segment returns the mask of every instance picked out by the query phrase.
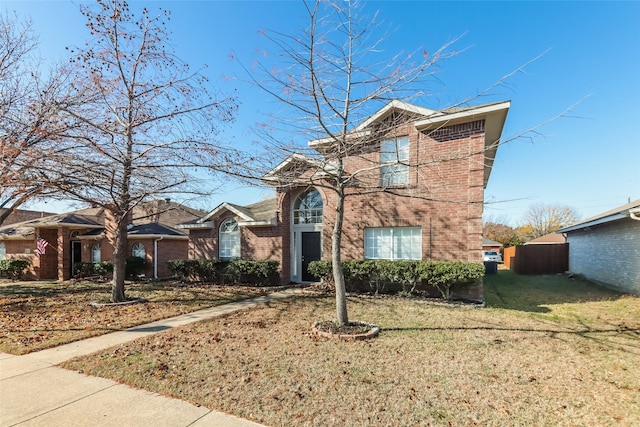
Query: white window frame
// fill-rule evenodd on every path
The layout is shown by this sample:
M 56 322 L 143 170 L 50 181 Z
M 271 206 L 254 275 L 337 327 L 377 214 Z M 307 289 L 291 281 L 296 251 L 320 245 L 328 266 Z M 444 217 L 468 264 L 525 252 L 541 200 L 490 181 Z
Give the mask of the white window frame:
M 91 262 L 95 264 L 101 262 L 101 245 L 100 243 L 96 243 L 92 246 L 91 251 Z
M 240 233 L 240 229 L 236 220 L 231 218 L 226 218 L 221 224 L 219 228 L 219 260 L 231 260 L 240 258 L 241 254 Z
M 385 139 L 380 142 L 380 162 L 381 164 L 380 171 L 381 187 L 405 186 L 409 184 L 409 136 L 403 136 L 390 139 Z
M 421 227 L 373 227 L 364 229 L 364 251 L 365 259 L 406 260 L 422 260 L 422 231 Z
M 0 260 L 2 260 L 6 259 L 6 246 L 4 242 L 0 242 Z
M 321 194 L 315 189 L 313 188 L 304 192 L 297 197 L 294 202 L 293 214 L 292 217 L 294 225 L 305 224 L 323 224 L 323 204 Z
M 146 258 L 146 252 L 144 244 L 140 242 L 138 242 L 133 245 L 132 246 L 132 256 L 143 258 L 143 259 Z

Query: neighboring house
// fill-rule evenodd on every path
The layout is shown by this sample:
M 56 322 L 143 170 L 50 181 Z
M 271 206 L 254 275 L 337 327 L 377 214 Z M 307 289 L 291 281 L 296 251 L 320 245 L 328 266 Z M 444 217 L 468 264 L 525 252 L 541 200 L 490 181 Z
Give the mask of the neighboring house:
M 499 254 L 503 246 L 500 242 L 494 241 L 485 237 L 482 237 L 482 250 L 485 251 L 497 251 Z
M 94 263 L 112 260 L 113 248 L 105 230 L 110 229 L 109 214 L 102 208 L 88 208 L 61 214 L 55 214 L 0 227 L 0 259 L 9 258 L 25 258 L 30 260 L 32 265 L 28 275 L 33 279 L 66 280 L 72 276 L 73 265 L 78 262 L 90 262 Z M 156 200 L 138 206 L 133 210 L 128 235 L 128 253 L 146 259 L 145 275 L 150 278 L 162 278 L 171 276 L 165 261 L 172 259 L 186 259 L 188 254 L 188 236 L 174 228 L 177 224 L 201 217 L 204 213 L 167 200 L 160 201 Z M 38 238 L 47 243 L 43 254 L 39 254 L 37 250 Z
M 342 244 L 342 259 L 378 259 L 451 260 L 482 263 L 482 218 L 484 194 L 510 103 L 502 102 L 440 112 L 396 101 L 392 101 L 352 131 L 363 135 L 388 120 L 406 119 L 395 131 L 360 148 L 359 156 L 343 158 L 345 171 L 358 170 L 368 163 L 379 166 L 373 169 L 378 189 L 367 194 L 358 191 L 361 184 L 355 185 L 346 199 Z M 336 194 L 320 186 L 290 184 L 280 177 L 296 173 L 303 178 L 319 160 L 295 153 L 277 166 L 263 178 L 272 183 L 276 191 L 276 198 L 245 206 L 224 203 L 196 221 L 178 226 L 189 231 L 191 258 L 248 259 L 272 259 L 280 261 L 282 282 L 306 282 L 316 280 L 306 269 L 312 260 L 331 259 L 331 233 L 335 216 Z M 320 153 L 324 152 L 323 139 L 308 143 Z
M 21 209 L 17 209 L 13 211 L 8 215 L 8 217 L 2 222 L 2 226 L 11 224 L 44 217 L 47 216 L 54 215 L 54 213 Z M 8 209 L 2 208 L 0 211 L 0 216 L 2 216 Z
M 583 275 L 588 279 L 622 292 L 640 295 L 640 199 L 634 201 L 559 230 L 558 233 L 565 233 L 569 244 L 569 268 L 570 272 Z
M 562 244 L 566 243 L 566 236 L 555 232 L 554 233 L 550 233 L 524 243 L 524 245 L 543 244 Z

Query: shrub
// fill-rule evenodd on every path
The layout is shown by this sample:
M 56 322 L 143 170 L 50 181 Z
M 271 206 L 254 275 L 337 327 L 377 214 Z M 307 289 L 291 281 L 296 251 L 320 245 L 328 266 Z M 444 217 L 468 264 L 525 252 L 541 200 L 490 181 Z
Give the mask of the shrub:
M 135 278 L 139 276 L 144 273 L 144 268 L 146 262 L 144 258 L 135 256 L 129 256 L 126 260 L 125 271 L 125 275 L 130 278 Z
M 436 288 L 441 294 L 444 299 L 450 299 L 454 290 L 475 284 L 484 274 L 484 266 L 480 264 L 457 262 L 433 261 L 416 261 L 400 260 L 396 261 L 384 260 L 355 260 L 342 262 L 347 291 L 359 290 L 367 285 L 372 292 L 379 293 L 385 293 L 394 285 L 401 288 L 401 292 L 406 295 L 414 293 L 419 285 L 423 282 Z M 333 283 L 331 261 L 321 260 L 310 263 L 308 268 L 310 273 L 328 283 Z
M 93 272 L 103 278 L 106 278 L 109 274 L 113 272 L 114 268 L 113 262 L 111 261 L 104 261 L 99 263 L 93 264 Z
M 462 288 L 474 284 L 484 276 L 484 268 L 483 264 L 468 263 L 460 262 L 432 262 L 421 268 L 421 278 L 440 291 L 444 299 L 450 299 L 454 288 Z
M 279 278 L 278 270 L 279 266 L 279 262 L 274 260 L 235 260 L 228 263 L 225 272 L 234 282 L 246 283 L 263 285 L 276 284 Z
M 10 278 L 14 280 L 18 280 L 24 272 L 31 264 L 28 259 L 20 258 L 16 258 L 12 259 L 8 259 L 0 260 L 0 273 L 4 273 Z
M 173 260 L 167 261 L 167 266 L 176 278 L 188 281 L 221 282 L 228 280 L 237 283 L 249 283 L 259 285 L 264 285 L 277 284 L 279 280 L 279 262 L 272 260 L 242 260 L 226 261 L 207 259 L 199 260 Z
M 332 283 L 333 281 L 332 270 L 332 266 L 331 261 L 325 260 L 311 261 L 308 266 L 308 272 L 312 275 L 321 280 Z
M 216 259 L 203 259 L 199 260 L 191 260 L 185 261 L 188 266 L 194 265 L 192 274 L 202 282 L 216 282 L 221 280 L 224 271 L 226 267 L 227 263 Z
M 88 262 L 77 262 L 74 263 L 72 272 L 74 277 L 84 277 L 93 275 L 94 272 L 93 268 L 95 264 Z

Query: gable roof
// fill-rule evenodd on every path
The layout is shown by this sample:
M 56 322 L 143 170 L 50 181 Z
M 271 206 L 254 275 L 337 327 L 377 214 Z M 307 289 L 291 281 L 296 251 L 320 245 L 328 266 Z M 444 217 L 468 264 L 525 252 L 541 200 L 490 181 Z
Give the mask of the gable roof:
M 495 158 L 510 105 L 510 101 L 495 102 L 477 105 L 452 108 L 439 111 L 417 106 L 393 99 L 387 104 L 351 131 L 349 135 L 358 136 L 366 136 L 371 125 L 384 119 L 395 111 L 403 111 L 416 117 L 413 123 L 417 131 L 428 131 L 478 120 L 485 120 L 484 143 L 485 147 L 484 178 L 483 183 L 486 188 Z M 333 140 L 330 136 L 310 141 L 307 145 L 319 151 Z
M 620 220 L 630 217 L 634 219 L 640 220 L 640 199 L 636 200 L 602 213 L 559 230 L 555 233 L 565 233 L 587 228 L 597 225 Z
M 272 198 L 245 206 L 224 202 L 216 207 L 206 215 L 196 220 L 176 225 L 176 228 L 183 229 L 214 228 L 215 224 L 214 219 L 226 211 L 232 212 L 241 219 L 238 223 L 241 226 L 268 226 L 277 224 L 277 200 Z

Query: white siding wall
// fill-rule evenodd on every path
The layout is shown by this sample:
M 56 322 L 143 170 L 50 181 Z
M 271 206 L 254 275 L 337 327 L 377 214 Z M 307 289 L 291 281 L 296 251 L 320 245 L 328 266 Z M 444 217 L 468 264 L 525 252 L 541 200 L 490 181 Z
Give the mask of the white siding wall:
M 588 279 L 600 282 L 604 285 L 623 292 L 635 294 L 640 294 L 640 221 L 635 221 L 631 219 L 624 219 L 610 223 L 593 227 L 589 231 L 579 230 L 568 233 L 567 240 L 569 244 L 569 268 L 572 273 L 581 274 Z

